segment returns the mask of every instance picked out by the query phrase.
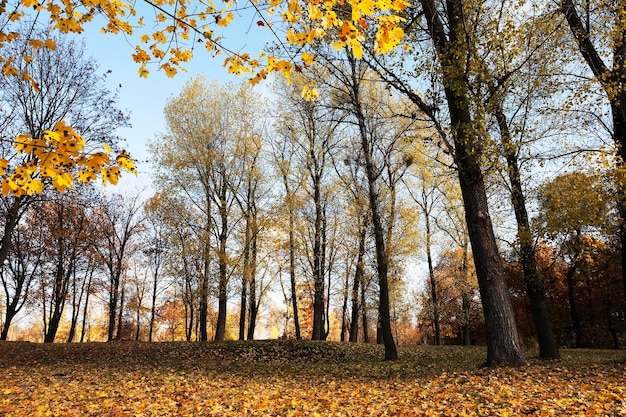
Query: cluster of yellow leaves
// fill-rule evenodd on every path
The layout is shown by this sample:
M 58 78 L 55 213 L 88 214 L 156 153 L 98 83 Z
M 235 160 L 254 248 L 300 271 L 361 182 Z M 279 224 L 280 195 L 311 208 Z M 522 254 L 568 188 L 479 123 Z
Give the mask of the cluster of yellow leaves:
M 139 40 L 132 57 L 140 66 L 138 70 L 140 77 L 147 77 L 149 73 L 148 64 L 154 63 L 171 78 L 191 60 L 196 42 L 203 43 L 208 51 L 215 56 L 224 51 L 228 55 L 223 64 L 233 74 L 251 74 L 250 82 L 255 85 L 273 72 L 288 76 L 293 71 L 302 67 L 295 62 L 299 58 L 304 66 L 310 65 L 315 58 L 309 51 L 294 59 L 280 59 L 264 53 L 255 59 L 244 52 L 236 53 L 228 49 L 221 36 L 216 36 L 211 27 L 226 28 L 236 19 L 234 10 L 236 3 L 231 0 L 225 1 L 218 7 L 210 0 L 199 5 L 188 0 L 149 0 L 148 5 L 154 9 L 154 23 L 151 30 L 139 35 Z M 405 35 L 400 24 L 402 20 L 398 15 L 409 3 L 405 0 L 266 0 L 266 6 L 255 0 L 253 4 L 259 18 L 258 25 L 272 27 L 271 15 L 279 14 L 286 33 L 286 42 L 301 46 L 309 45 L 318 40 L 329 42 L 337 49 L 350 48 L 358 59 L 362 56 L 366 31 L 375 28 L 375 47 L 377 53 L 384 53 L 396 47 Z M 46 11 L 53 27 L 63 33 L 81 33 L 85 24 L 93 19 L 95 15 L 103 16 L 106 22 L 101 31 L 108 33 L 132 35 L 135 30 L 147 27 L 143 16 L 138 16 L 133 2 L 122 0 L 19 0 L 13 10 L 7 13 L 9 20 L 18 21 L 26 15 L 25 10 Z M 0 63 L 5 74 L 20 75 L 25 79 L 32 80 L 27 73 L 18 74 L 10 55 L 3 50 L 0 54 Z M 31 46 L 54 48 L 49 40 L 31 39 Z M 20 36 L 13 32 L 6 33 L 0 30 L 0 50 L 4 41 Z M 282 32 L 272 28 L 274 33 Z
M 250 360 L 246 353 L 266 350 L 280 356 L 280 342 L 257 342 L 244 345 L 166 343 L 57 345 L 1 344 L 0 415 L 163 416 L 415 416 L 617 416 L 626 414 L 626 391 L 624 362 L 614 362 L 624 353 L 612 351 L 612 357 L 595 365 L 593 360 L 604 354 L 586 351 L 579 354 L 588 358 L 585 362 L 567 359 L 560 363 L 537 364 L 517 369 L 477 369 L 475 363 L 456 367 L 445 360 L 483 352 L 474 348 L 432 347 L 407 347 L 399 351 L 404 358 L 395 363 L 373 360 L 365 353 L 365 359 L 355 360 L 349 350 L 370 349 L 367 345 L 344 344 L 335 349 L 347 355 L 344 359 L 324 357 L 325 344 L 318 343 L 302 353 L 320 349 L 322 357 L 282 362 L 263 361 L 261 354 Z M 219 361 L 210 356 L 215 348 L 231 355 Z M 288 345 L 282 352 L 287 353 L 299 346 Z
M 62 121 L 55 125 L 53 129 L 45 131 L 41 137 L 34 138 L 29 135 L 19 135 L 14 142 L 19 162 L 10 170 L 10 160 L 0 158 L 0 176 L 4 176 L 1 186 L 2 195 L 7 196 L 11 194 L 17 197 L 25 195 L 31 195 L 42 192 L 46 183 L 50 183 L 56 190 L 61 191 L 71 188 L 74 182 L 88 183 L 100 174 L 104 185 L 108 183 L 117 184 L 120 174 L 120 168 L 130 172 L 136 173 L 136 168 L 130 156 L 124 151 L 120 152 L 113 161 L 109 155 L 111 151 L 108 146 L 104 145 L 105 150 L 89 154 L 84 151 L 85 141 L 73 128 Z

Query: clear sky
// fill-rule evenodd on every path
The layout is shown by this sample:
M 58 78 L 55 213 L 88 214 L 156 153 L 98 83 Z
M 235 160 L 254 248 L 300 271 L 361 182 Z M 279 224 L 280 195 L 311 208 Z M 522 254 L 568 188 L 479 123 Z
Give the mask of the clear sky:
M 229 75 L 223 65 L 224 55 L 213 58 L 201 47 L 187 67 L 187 72 L 180 71 L 175 77 L 169 78 L 154 65 L 149 66 L 150 74 L 148 78 L 140 78 L 138 72 L 139 66 L 131 57 L 138 38 L 127 39 L 122 35 L 102 34 L 99 29 L 103 24 L 103 20 L 97 20 L 88 25 L 80 36 L 86 43 L 87 55 L 93 57 L 100 65 L 101 72 L 112 71 L 108 76 L 108 86 L 112 91 L 120 85 L 118 107 L 130 113 L 132 128 L 118 129 L 118 135 L 126 139 L 129 153 L 138 161 L 139 174 L 136 178 L 131 174 L 125 173 L 117 187 L 107 186 L 108 191 L 134 192 L 149 187 L 150 181 L 149 173 L 150 163 L 146 161 L 149 156 L 146 149 L 148 142 L 165 130 L 163 110 L 168 98 L 178 95 L 186 82 L 200 74 L 204 74 L 208 81 L 216 79 L 222 82 L 247 82 L 246 78 Z M 226 35 L 227 45 L 234 50 L 258 54 L 269 37 L 266 31 L 251 24 L 251 18 L 241 16 L 236 19 Z M 145 33 L 150 33 L 148 28 L 144 31 L 138 30 L 135 36 Z

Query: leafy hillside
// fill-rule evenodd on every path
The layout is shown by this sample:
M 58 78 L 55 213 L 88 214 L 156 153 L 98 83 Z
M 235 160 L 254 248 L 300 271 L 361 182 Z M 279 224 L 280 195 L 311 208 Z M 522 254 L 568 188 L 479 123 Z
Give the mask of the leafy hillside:
M 44 345 L 27 343 L 0 343 L 0 416 L 69 416 L 158 416 L 162 415 L 207 416 L 337 416 L 516 415 L 593 415 L 626 416 L 626 355 L 624 351 L 564 350 L 562 362 L 541 363 L 531 359 L 532 365 L 523 368 L 483 369 L 478 366 L 486 355 L 482 347 L 407 347 L 399 349 L 401 358 L 398 362 L 384 362 L 382 348 L 373 345 L 299 341 L 259 341 L 253 342 L 198 343 L 146 343 L 124 342 L 101 344 Z

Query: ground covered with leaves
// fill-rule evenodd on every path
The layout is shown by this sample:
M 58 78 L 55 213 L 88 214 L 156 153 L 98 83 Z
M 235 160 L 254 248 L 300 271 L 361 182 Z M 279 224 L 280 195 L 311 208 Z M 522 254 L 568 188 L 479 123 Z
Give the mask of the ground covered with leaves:
M 294 341 L 262 341 L 258 342 L 194 343 L 138 343 L 132 342 L 46 345 L 14 342 L 0 342 L 0 416 L 364 416 L 422 416 L 441 415 L 454 416 L 473 415 L 496 416 L 626 416 L 626 351 L 564 350 L 561 361 L 544 363 L 530 357 L 530 365 L 522 368 L 485 369 L 478 367 L 486 356 L 484 348 L 442 347 L 404 347 L 399 350 L 401 358 L 395 362 L 384 362 L 381 348 L 373 345 Z

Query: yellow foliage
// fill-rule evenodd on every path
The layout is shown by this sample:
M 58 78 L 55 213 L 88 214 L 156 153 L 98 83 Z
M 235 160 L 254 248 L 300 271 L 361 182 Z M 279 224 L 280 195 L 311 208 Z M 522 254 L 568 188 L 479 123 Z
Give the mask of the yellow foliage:
M 4 176 L 2 183 L 2 193 L 5 197 L 11 194 L 17 197 L 25 195 L 31 195 L 42 192 L 47 181 L 58 191 L 63 191 L 71 188 L 75 180 L 85 183 L 97 178 L 97 174 L 101 172 L 104 184 L 109 183 L 116 184 L 121 174 L 120 167 L 129 172 L 136 173 L 136 169 L 131 157 L 127 152 L 121 151 L 112 162 L 107 153 L 99 152 L 88 154 L 84 152 L 85 140 L 70 126 L 61 120 L 51 129 L 45 131 L 40 138 L 33 138 L 29 135 L 20 135 L 15 138 L 14 145 L 18 155 L 22 155 L 21 160 L 12 166 L 8 160 L 0 158 L 0 175 Z M 110 152 L 110 148 L 105 145 L 105 149 Z M 74 176 L 78 171 L 78 179 Z

